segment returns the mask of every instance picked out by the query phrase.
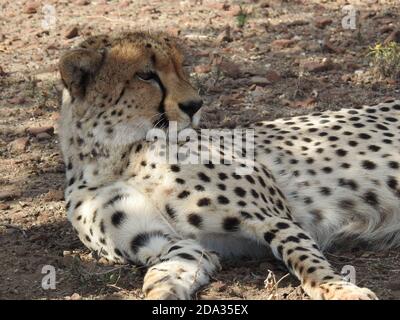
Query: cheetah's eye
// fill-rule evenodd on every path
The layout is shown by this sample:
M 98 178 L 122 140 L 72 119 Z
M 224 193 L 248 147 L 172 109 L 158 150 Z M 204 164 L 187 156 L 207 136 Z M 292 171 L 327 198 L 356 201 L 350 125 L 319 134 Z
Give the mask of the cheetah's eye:
M 136 75 L 140 80 L 145 81 L 149 81 L 157 79 L 157 77 L 155 73 L 153 72 L 137 72 Z

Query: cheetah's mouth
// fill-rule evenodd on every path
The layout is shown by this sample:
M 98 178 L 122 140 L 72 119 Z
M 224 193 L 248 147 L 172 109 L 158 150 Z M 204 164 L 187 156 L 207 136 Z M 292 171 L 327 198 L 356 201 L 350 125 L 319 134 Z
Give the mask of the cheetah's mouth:
M 163 114 L 157 119 L 159 120 L 154 121 L 153 126 L 153 127 L 161 129 L 169 129 L 170 127 L 170 122 L 167 116 L 168 115 Z M 192 127 L 195 128 L 197 127 L 197 123 L 196 121 L 192 121 L 192 122 L 185 123 L 183 124 L 182 122 L 178 123 L 178 131 L 183 130 L 183 129 Z

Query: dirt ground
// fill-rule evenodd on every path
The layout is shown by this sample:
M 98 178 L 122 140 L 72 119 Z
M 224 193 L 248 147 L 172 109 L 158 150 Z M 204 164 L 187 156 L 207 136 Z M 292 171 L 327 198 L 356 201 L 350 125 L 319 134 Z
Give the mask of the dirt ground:
M 60 85 L 57 73 L 57 62 L 61 52 L 80 42 L 87 35 L 124 30 L 163 30 L 180 37 L 188 56 L 186 64 L 205 101 L 203 127 L 231 127 L 260 119 L 266 119 L 362 104 L 370 104 L 391 98 L 400 98 L 399 82 L 389 79 L 381 79 L 374 74 L 367 55 L 369 47 L 384 40 L 399 27 L 400 12 L 398 0 L 329 1 L 325 0 L 182 1 L 139 0 L 125 1 L 86 0 L 68 1 L 20 1 L 2 0 L 0 6 L 0 212 L 0 299 L 142 299 L 141 287 L 144 270 L 133 267 L 109 265 L 95 258 L 79 241 L 66 220 L 63 197 L 64 179 L 64 166 L 58 146 L 57 123 L 59 116 Z M 212 284 L 198 294 L 199 299 L 298 299 L 305 298 L 295 277 L 287 276 L 276 286 L 264 288 L 269 269 L 277 281 L 286 275 L 285 268 L 274 260 L 252 261 L 245 259 L 241 262 L 227 262 Z M 371 252 L 364 249 L 344 250 L 326 254 L 339 271 L 345 265 L 355 266 L 357 284 L 374 290 L 381 299 L 400 299 L 400 251 Z M 53 265 L 56 269 L 56 290 L 44 290 L 41 286 L 43 265 Z M 341 22 L 347 11 L 341 10 L 349 2 L 357 11 L 355 29 L 345 29 Z

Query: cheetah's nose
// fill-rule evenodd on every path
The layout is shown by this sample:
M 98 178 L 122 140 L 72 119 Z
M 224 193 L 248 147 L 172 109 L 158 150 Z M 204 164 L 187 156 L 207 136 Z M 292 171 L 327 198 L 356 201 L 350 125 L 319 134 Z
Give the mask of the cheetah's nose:
M 191 119 L 196 112 L 202 107 L 203 103 L 203 101 L 201 100 L 192 100 L 184 103 L 180 103 L 178 104 L 180 109 L 184 112 L 185 112 Z

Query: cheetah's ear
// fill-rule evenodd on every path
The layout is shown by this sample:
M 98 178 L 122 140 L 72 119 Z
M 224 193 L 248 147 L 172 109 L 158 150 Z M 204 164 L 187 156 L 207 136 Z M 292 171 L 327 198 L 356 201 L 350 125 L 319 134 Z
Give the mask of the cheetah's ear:
M 77 98 L 83 98 L 85 95 L 87 86 L 100 68 L 103 62 L 105 54 L 103 50 L 103 52 L 87 49 L 73 49 L 62 56 L 59 63 L 59 68 L 62 80 L 72 97 Z

